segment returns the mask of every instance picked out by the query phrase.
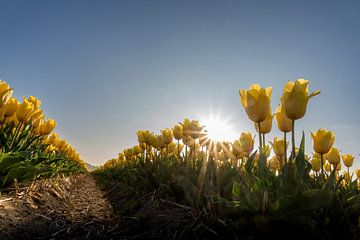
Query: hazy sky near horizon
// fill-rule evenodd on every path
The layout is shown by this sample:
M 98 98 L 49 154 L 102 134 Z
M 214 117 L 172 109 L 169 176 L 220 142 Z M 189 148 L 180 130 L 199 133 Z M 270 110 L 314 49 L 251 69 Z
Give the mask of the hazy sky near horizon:
M 45 115 L 58 121 L 57 132 L 74 146 L 85 161 L 97 165 L 117 155 L 122 149 L 136 144 L 136 130 L 148 129 L 157 133 L 160 129 L 172 126 L 186 117 L 198 119 L 214 113 L 228 119 L 237 134 L 244 130 L 255 131 L 239 102 L 239 89 L 249 87 L 251 83 L 258 83 L 265 87 L 273 85 L 272 109 L 278 105 L 283 86 L 288 81 L 302 77 L 310 80 L 309 91 L 321 90 L 321 94 L 310 100 L 306 116 L 297 122 L 296 131 L 305 130 L 308 154 L 312 151 L 309 133 L 321 127 L 335 131 L 336 137 L 335 145 L 347 153 L 356 154 L 359 163 L 360 144 L 358 139 L 360 135 L 359 119 L 360 87 L 360 1 L 146 1 L 83 1 L 79 0 L 51 1 L 0 1 L 0 78 L 8 82 L 15 90 L 14 94 L 17 98 L 33 95 L 42 100 Z M 274 121 L 273 132 L 268 138 L 280 134 Z

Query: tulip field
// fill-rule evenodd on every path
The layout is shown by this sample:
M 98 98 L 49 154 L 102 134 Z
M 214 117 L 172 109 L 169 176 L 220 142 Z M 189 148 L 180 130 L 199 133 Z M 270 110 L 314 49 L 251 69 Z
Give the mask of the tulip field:
M 29 222 L 39 218 L 43 227 L 27 239 L 47 239 L 261 239 L 265 238 L 288 239 L 360 239 L 360 169 L 351 170 L 356 157 L 336 147 L 335 133 L 326 129 L 305 129 L 311 133 L 307 136 L 302 129 L 297 129 L 297 122 L 302 120 L 312 99 L 320 97 L 320 91 L 308 92 L 309 81 L 304 79 L 286 82 L 275 112 L 271 110 L 272 87 L 264 88 L 257 84 L 252 84 L 249 89 L 239 90 L 240 106 L 255 128 L 239 133 L 236 141 L 213 139 L 209 127 L 199 121 L 186 118 L 172 126 L 155 133 L 148 130 L 136 131 L 137 145 L 121 150 L 116 158 L 109 160 L 89 174 L 85 163 L 67 141 L 54 132 L 57 121 L 45 118 L 40 100 L 33 96 L 25 97 L 20 101 L 13 97 L 13 90 L 5 81 L 0 81 L 0 192 L 15 194 L 14 198 L 0 199 L 0 238 L 6 222 L 12 226 L 5 216 L 18 208 L 18 212 L 12 214 L 33 215 Z M 282 135 L 269 139 L 265 137 L 277 126 Z M 18 201 L 18 184 L 25 187 L 22 205 Z M 18 224 L 5 236 L 17 239 Z M 305 152 L 305 141 L 311 141 L 313 148 Z M 1 205 L 7 201 L 14 201 L 13 205 Z M 297 135 L 302 140 L 296 143 Z
M 284 238 L 337 239 L 360 239 L 360 195 L 359 186 L 360 170 L 350 171 L 355 157 L 340 151 L 336 148 L 335 134 L 325 129 L 312 130 L 310 136 L 306 136 L 302 130 L 296 128 L 296 122 L 301 121 L 312 98 L 318 95 L 320 91 L 309 93 L 308 88 L 309 80 L 299 79 L 285 84 L 278 108 L 273 113 L 270 107 L 272 91 L 271 87 L 263 88 L 257 84 L 252 84 L 250 88 L 240 90 L 240 103 L 249 119 L 254 123 L 254 129 L 239 134 L 239 139 L 232 142 L 214 140 L 209 137 L 206 127 L 196 120 L 185 119 L 171 128 L 165 128 L 158 134 L 145 130 L 139 130 L 137 134 L 138 144 L 122 151 L 118 157 L 110 160 L 96 170 L 94 174 L 100 186 L 112 193 L 112 203 L 118 215 L 133 216 L 145 204 L 150 202 L 155 206 L 160 206 L 164 199 L 178 206 L 191 209 L 195 212 L 193 217 L 173 229 L 164 227 L 159 229 L 154 225 L 145 237 L 151 236 L 166 239 L 254 239 L 266 237 Z M 278 128 L 283 134 L 272 139 L 268 144 L 265 137 L 272 129 L 273 117 Z M 305 152 L 305 141 L 313 141 L 313 151 Z M 296 144 L 295 139 L 297 135 L 301 135 L 301 142 Z
M 59 175 L 67 175 L 71 173 L 77 173 L 86 171 L 85 163 L 81 160 L 79 155 L 64 139 L 60 139 L 58 135 L 52 131 L 56 128 L 56 121 L 52 119 L 46 119 L 41 108 L 41 101 L 34 96 L 26 97 L 20 102 L 12 96 L 14 90 L 5 82 L 0 80 L 0 190 L 5 188 L 16 182 L 21 182 L 26 183 L 38 179 L 52 177 Z

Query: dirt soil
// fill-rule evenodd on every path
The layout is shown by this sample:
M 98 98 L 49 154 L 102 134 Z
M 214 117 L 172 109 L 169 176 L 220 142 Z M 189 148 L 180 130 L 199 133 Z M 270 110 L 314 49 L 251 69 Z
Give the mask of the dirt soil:
M 15 187 L 8 192 L 0 197 L 0 239 L 61 239 L 111 239 L 119 230 L 119 226 L 113 215 L 112 207 L 97 186 L 91 174 L 84 174 L 70 177 L 37 181 L 27 186 L 22 187 L 20 186 Z

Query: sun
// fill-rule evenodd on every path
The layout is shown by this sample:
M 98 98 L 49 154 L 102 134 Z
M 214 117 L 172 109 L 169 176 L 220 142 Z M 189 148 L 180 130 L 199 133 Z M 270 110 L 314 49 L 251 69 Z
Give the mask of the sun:
M 201 122 L 204 126 L 205 131 L 207 131 L 208 137 L 210 140 L 217 141 L 232 141 L 236 139 L 236 134 L 234 130 L 232 125 L 228 123 L 228 121 L 219 117 L 215 116 L 211 116 L 208 118 L 204 118 Z

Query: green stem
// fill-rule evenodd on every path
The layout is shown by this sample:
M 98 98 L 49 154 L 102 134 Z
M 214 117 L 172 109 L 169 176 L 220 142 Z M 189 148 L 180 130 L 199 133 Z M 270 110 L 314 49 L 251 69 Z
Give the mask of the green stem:
M 263 142 L 262 140 L 264 147 L 265 145 L 265 134 L 263 134 L 262 138 L 263 136 Z
M 322 179 L 324 177 L 323 166 L 323 154 L 320 154 L 321 166 L 321 171 Z
M 179 146 L 180 144 L 178 139 L 177 142 L 178 147 L 177 145 L 178 149 L 178 159 L 180 162 L 180 151 Z
M 292 159 L 295 159 L 295 133 L 294 128 L 295 124 L 295 120 L 292 120 Z
M 284 155 L 285 167 L 287 164 L 287 152 L 286 139 L 286 135 L 287 135 L 285 131 L 284 134 Z
M 261 153 L 262 145 L 261 130 L 261 125 L 259 121 L 258 123 L 258 127 L 259 139 L 259 147 Z

